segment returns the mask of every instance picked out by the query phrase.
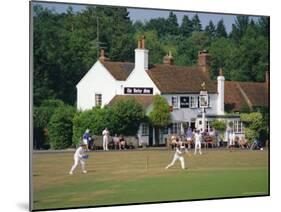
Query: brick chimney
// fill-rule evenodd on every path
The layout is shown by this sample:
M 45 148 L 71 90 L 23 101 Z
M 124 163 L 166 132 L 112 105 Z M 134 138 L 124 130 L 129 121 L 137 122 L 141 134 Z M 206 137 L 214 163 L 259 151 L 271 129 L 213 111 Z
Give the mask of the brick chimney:
M 146 49 L 145 48 L 145 36 L 142 36 L 138 41 L 138 47 L 139 48 L 135 49 L 135 69 L 146 70 L 148 69 L 148 52 L 150 52 Z
M 101 49 L 100 52 L 100 57 L 99 58 L 100 62 L 104 62 L 110 59 L 105 57 L 105 53 L 104 49 Z
M 203 51 L 199 51 L 198 56 L 198 67 L 205 73 L 210 74 L 210 61 L 211 57 L 207 50 L 201 50 Z
M 167 53 L 167 55 L 163 57 L 163 63 L 166 65 L 173 65 L 174 64 L 174 60 L 172 55 L 170 50 L 168 55 Z

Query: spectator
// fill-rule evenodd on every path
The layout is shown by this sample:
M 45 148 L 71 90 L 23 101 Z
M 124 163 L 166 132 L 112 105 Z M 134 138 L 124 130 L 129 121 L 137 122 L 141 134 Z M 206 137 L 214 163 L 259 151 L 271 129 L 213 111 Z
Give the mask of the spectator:
M 229 148 L 234 148 L 235 144 L 235 133 L 233 130 L 230 132 L 229 139 Z
M 188 128 L 187 132 L 186 133 L 186 141 L 187 139 L 188 149 L 192 148 L 191 147 L 191 145 L 193 137 L 193 133 L 191 128 Z
M 115 135 L 112 140 L 113 140 L 114 147 L 116 150 L 118 146 L 119 148 L 119 143 L 120 143 L 119 138 L 116 133 Z
M 122 146 L 125 151 L 126 147 L 125 149 L 126 146 L 126 143 L 124 138 L 123 135 L 120 135 L 119 140 L 119 150 L 122 150 Z
M 261 143 L 262 142 L 256 139 L 254 139 L 254 141 L 251 146 L 250 149 L 251 150 L 253 150 L 258 149 L 263 150 Z
M 242 136 L 239 138 L 238 144 L 239 142 L 239 147 L 243 148 L 242 149 L 246 148 L 250 148 L 249 147 L 248 141 L 244 138 L 246 137 Z

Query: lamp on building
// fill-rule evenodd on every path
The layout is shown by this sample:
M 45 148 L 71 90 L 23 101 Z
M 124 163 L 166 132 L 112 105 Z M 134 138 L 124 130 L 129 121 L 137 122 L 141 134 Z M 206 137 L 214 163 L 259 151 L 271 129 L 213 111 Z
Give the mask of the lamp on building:
M 204 132 L 206 128 L 205 123 L 207 122 L 205 121 L 206 117 L 205 119 L 206 113 L 206 108 L 208 107 L 209 103 L 209 98 L 208 93 L 205 86 L 206 85 L 204 81 L 201 85 L 202 89 L 200 90 L 199 99 L 199 106 L 201 110 L 202 116 L 202 128 Z

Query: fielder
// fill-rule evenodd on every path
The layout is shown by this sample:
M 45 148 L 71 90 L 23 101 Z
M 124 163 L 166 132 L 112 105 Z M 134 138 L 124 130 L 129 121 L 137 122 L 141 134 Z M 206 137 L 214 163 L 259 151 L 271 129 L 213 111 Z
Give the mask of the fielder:
M 103 137 L 103 150 L 108 151 L 108 146 L 109 136 L 109 132 L 107 128 L 105 128 L 102 133 Z
M 167 169 L 174 165 L 177 160 L 179 160 L 181 164 L 182 169 L 185 169 L 185 164 L 183 155 L 186 153 L 188 153 L 187 148 L 186 150 L 185 146 L 180 143 L 178 143 L 176 147 L 176 153 L 175 151 L 174 157 L 171 163 L 166 167 L 164 168 Z
M 77 149 L 74 155 L 74 163 L 69 173 L 71 175 L 73 175 L 74 170 L 75 170 L 78 165 L 79 161 L 80 162 L 82 170 L 83 173 L 87 173 L 87 171 L 85 169 L 85 160 L 86 160 L 88 155 L 85 154 L 86 150 L 86 146 L 83 142 Z
M 199 154 L 202 155 L 201 148 L 201 144 L 202 136 L 199 131 L 200 130 L 197 130 L 194 136 L 195 138 L 195 148 L 194 155 L 198 154 L 197 153 L 197 150 L 199 150 Z

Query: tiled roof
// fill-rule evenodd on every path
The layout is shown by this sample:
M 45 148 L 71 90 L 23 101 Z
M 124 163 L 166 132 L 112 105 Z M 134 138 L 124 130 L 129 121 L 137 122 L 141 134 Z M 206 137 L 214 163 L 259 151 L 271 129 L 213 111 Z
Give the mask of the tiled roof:
M 237 83 L 238 82 L 232 81 L 225 81 L 224 97 L 225 109 L 225 110 L 236 111 L 240 111 L 244 106 L 248 107 L 248 105 L 246 101 L 238 88 Z
M 130 74 L 134 68 L 134 63 L 126 62 L 116 62 L 104 61 L 106 62 L 101 62 L 110 73 L 116 80 L 125 81 Z
M 216 82 L 211 80 L 209 76 L 201 71 L 201 69 L 190 67 L 179 66 L 171 65 L 158 64 L 154 65 L 151 65 L 147 72 L 150 77 L 155 84 L 162 93 L 199 93 L 202 89 L 201 85 L 204 81 L 206 85 L 205 88 L 211 93 L 216 93 L 217 91 Z
M 165 94 L 172 93 L 199 93 L 202 89 L 201 84 L 205 81 L 205 86 L 209 93 L 217 93 L 217 83 L 215 80 L 211 80 L 209 76 L 196 67 L 188 67 L 172 65 L 158 64 L 150 65 L 147 71 L 149 76 L 161 92 Z M 225 81 L 225 97 L 224 101 L 226 110 L 239 111 L 244 107 L 268 106 L 268 83 L 247 82 L 229 81 Z M 134 63 L 124 62 L 114 62 L 106 61 L 102 63 L 115 79 L 118 80 L 125 81 L 134 68 Z M 120 96 L 118 95 L 113 98 L 109 104 L 112 104 L 119 99 L 135 98 L 139 102 L 145 107 L 147 107 L 152 103 L 153 97 L 151 96 L 136 96 L 132 95 Z
M 243 107 L 252 107 L 263 106 L 268 107 L 269 103 L 268 102 L 268 83 L 248 82 L 226 81 L 225 82 L 225 100 L 224 98 L 225 105 L 225 109 L 230 110 L 236 111 L 240 111 Z
M 239 82 L 240 85 L 244 92 L 245 92 L 253 107 L 258 106 L 268 106 L 268 87 L 266 84 L 266 83 L 245 82 Z
M 137 101 L 139 103 L 145 108 L 149 107 L 152 104 L 154 96 L 150 95 L 117 95 L 107 104 L 110 106 L 114 104 L 116 102 L 122 100 L 126 100 L 133 99 Z

